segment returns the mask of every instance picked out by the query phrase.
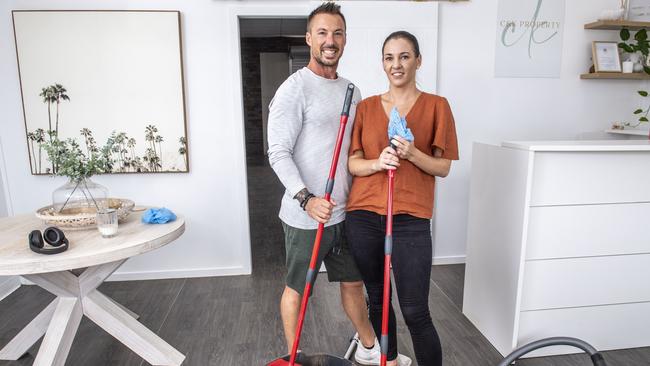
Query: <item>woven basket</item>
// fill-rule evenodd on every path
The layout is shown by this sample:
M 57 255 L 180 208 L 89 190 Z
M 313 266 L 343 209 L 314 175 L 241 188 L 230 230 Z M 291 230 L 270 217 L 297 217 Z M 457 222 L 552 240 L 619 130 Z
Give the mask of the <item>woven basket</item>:
M 79 230 L 90 229 L 96 227 L 96 209 L 88 207 L 72 207 L 66 208 L 60 212 L 56 212 L 52 205 L 38 209 L 35 213 L 36 217 L 44 221 L 46 225 L 51 225 L 70 230 Z M 132 200 L 116 198 L 108 198 L 108 206 L 117 210 L 118 216 L 118 220 L 123 220 L 130 214 L 134 206 L 134 202 Z

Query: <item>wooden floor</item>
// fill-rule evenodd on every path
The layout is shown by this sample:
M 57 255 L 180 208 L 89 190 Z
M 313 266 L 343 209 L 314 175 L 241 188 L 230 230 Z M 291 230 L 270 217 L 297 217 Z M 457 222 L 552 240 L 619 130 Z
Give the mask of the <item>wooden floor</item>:
M 210 365 L 227 366 L 260 365 L 280 355 L 285 349 L 278 310 L 278 301 L 283 286 L 284 262 L 282 234 L 277 212 L 281 188 L 267 166 L 250 166 L 249 173 L 253 254 L 253 274 L 249 276 L 104 283 L 99 290 L 140 315 L 140 321 L 187 356 L 185 365 L 205 366 Z M 461 313 L 464 265 L 434 266 L 431 278 L 430 305 L 434 321 L 442 340 L 446 366 L 493 366 L 500 360 L 499 354 L 491 345 Z M 343 355 L 354 331 L 340 309 L 337 285 L 327 283 L 325 276 L 319 276 L 305 325 L 302 347 L 306 352 L 320 352 Z M 147 365 L 144 361 L 91 322 L 84 318 L 75 339 L 66 365 L 75 366 L 130 365 Z M 6 343 L 52 300 L 53 296 L 35 286 L 23 286 L 0 303 L 0 347 Z M 606 352 L 605 357 L 610 366 L 650 366 L 650 348 L 634 349 Z M 525 366 L 581 366 L 592 365 L 585 354 L 524 360 L 517 364 Z M 409 336 L 404 324 L 399 321 L 399 351 L 413 357 Z M 0 365 L 31 365 L 38 348 L 38 342 L 21 361 L 0 363 Z

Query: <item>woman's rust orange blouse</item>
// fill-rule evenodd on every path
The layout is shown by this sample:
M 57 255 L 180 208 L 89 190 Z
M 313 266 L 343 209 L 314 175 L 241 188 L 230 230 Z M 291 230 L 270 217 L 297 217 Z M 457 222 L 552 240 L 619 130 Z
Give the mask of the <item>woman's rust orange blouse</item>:
M 422 92 L 406 116 L 407 126 L 413 132 L 415 147 L 432 157 L 436 148 L 441 148 L 443 159 L 458 160 L 458 150 L 454 119 L 446 98 Z M 393 201 L 393 214 L 408 214 L 422 218 L 431 218 L 433 213 L 435 177 L 426 173 L 410 162 L 402 159 L 395 173 Z M 389 119 L 383 108 L 380 94 L 368 98 L 359 103 L 356 113 L 349 151 L 349 156 L 362 149 L 365 159 L 377 159 L 382 151 L 389 143 L 387 132 Z M 388 184 L 386 171 L 382 171 L 365 177 L 354 176 L 347 204 L 347 211 L 360 210 L 370 211 L 386 216 L 387 192 Z

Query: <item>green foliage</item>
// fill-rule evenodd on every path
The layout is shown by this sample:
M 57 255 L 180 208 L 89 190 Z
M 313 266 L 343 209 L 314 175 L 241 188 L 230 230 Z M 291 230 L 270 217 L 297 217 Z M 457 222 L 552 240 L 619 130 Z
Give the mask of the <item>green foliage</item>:
M 639 52 L 646 57 L 649 57 L 650 49 L 650 43 L 646 29 L 641 29 L 635 33 L 634 38 L 635 42 L 629 42 L 631 34 L 628 28 L 622 28 L 619 35 L 622 41 L 618 43 L 619 48 L 623 49 L 626 53 L 634 53 Z M 624 123 L 625 126 L 636 127 L 643 123 L 645 123 L 649 121 L 647 117 L 650 111 L 650 105 L 645 109 L 636 109 L 632 114 L 637 115 L 643 114 L 638 119 L 638 123 L 633 125 L 628 122 Z M 636 92 L 644 98 L 648 97 L 649 93 L 643 89 Z M 650 75 L 650 67 L 644 65 L 643 69 L 645 73 Z
M 645 123 L 649 122 L 648 115 L 650 112 L 650 103 L 647 108 L 643 109 L 639 108 L 634 111 L 633 114 L 636 115 L 642 115 L 638 118 L 638 122 L 635 124 L 633 124 L 629 122 L 625 122 L 624 125 L 625 126 L 634 128 L 637 127 L 643 123 Z M 648 92 L 643 90 L 640 90 L 636 92 L 641 96 L 645 98 L 647 98 L 649 94 Z
M 623 28 L 620 32 L 620 37 L 622 41 L 618 43 L 618 46 L 626 52 L 631 53 L 640 52 L 647 57 L 650 52 L 650 43 L 648 40 L 647 30 L 643 29 L 639 30 L 634 36 L 634 40 L 637 42 L 629 42 L 631 35 L 629 29 Z
M 104 146 L 98 149 L 89 149 L 85 154 L 76 140 L 71 138 L 64 140 L 59 140 L 55 132 L 50 131 L 51 140 L 43 142 L 43 147 L 47 153 L 50 161 L 57 166 L 56 175 L 67 177 L 73 181 L 78 182 L 93 175 L 111 172 L 114 162 L 111 156 L 111 152 L 115 143 L 115 132 L 111 135 Z
M 620 32 L 620 37 L 622 41 L 618 43 L 619 48 L 623 49 L 626 52 L 632 54 L 639 52 L 646 57 L 648 57 L 650 53 L 650 40 L 649 42 L 646 29 L 640 29 L 634 36 L 634 40 L 637 42 L 627 42 L 631 36 L 630 32 L 627 28 L 623 28 Z M 650 67 L 644 65 L 643 68 L 646 73 L 650 75 Z

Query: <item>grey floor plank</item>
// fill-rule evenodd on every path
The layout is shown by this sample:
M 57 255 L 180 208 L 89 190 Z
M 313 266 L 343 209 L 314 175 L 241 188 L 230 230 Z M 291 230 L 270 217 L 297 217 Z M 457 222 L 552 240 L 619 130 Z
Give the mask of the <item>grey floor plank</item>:
M 463 293 L 463 286 L 464 281 L 465 267 L 463 264 L 455 264 L 453 265 L 438 265 L 432 267 L 431 279 L 435 284 L 452 302 L 458 309 L 462 309 Z
M 0 348 L 5 345 L 53 300 L 55 296 L 42 289 L 37 286 L 22 286 L 6 298 L 0 302 Z M 17 361 L 12 362 L 4 361 L 0 361 L 0 366 L 9 365 L 13 366 L 24 365 L 31 365 L 34 361 L 34 356 L 40 346 L 41 340 L 28 350 L 28 354 Z
M 264 276 L 284 269 L 285 255 L 283 230 L 278 215 L 281 199 L 284 193 L 284 188 L 273 171 L 267 163 L 261 163 L 257 165 L 247 165 L 248 183 L 249 212 L 253 273 L 254 278 L 259 274 Z

